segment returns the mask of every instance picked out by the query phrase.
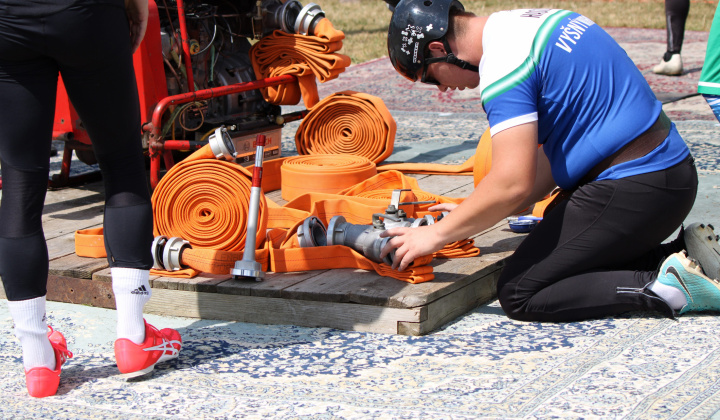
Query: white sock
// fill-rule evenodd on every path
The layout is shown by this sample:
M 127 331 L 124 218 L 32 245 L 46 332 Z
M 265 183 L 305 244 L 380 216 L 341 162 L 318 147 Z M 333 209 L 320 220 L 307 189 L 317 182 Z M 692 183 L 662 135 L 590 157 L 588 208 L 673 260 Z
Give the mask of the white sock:
M 145 330 L 143 314 L 143 309 L 146 303 L 150 300 L 151 294 L 151 290 L 149 282 L 149 270 L 144 270 L 131 268 L 111 267 L 112 286 L 115 298 L 117 313 L 117 338 L 127 338 L 137 344 L 141 344 L 145 338 Z
M 681 310 L 687 303 L 686 295 L 678 288 L 661 283 L 656 280 L 648 287 L 651 291 L 667 302 L 670 307 L 675 310 Z
M 54 371 L 56 363 L 54 351 L 47 336 L 48 330 L 45 311 L 46 303 L 46 296 L 19 301 L 8 301 L 8 306 L 15 325 L 14 330 L 16 337 L 20 340 L 23 353 L 23 363 L 26 371 L 36 367 L 46 367 Z

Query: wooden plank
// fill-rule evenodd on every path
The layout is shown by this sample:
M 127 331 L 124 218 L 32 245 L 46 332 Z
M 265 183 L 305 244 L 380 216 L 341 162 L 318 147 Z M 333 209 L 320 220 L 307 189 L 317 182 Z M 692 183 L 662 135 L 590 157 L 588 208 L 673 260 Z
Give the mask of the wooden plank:
M 281 206 L 287 203 L 287 201 L 282 198 L 281 195 L 281 190 L 276 190 L 274 191 L 265 193 L 266 198 L 271 200 Z
M 474 188 L 473 181 L 473 177 L 469 175 L 433 175 L 422 178 L 418 178 L 418 183 L 421 189 L 428 192 L 454 198 L 463 198 L 468 196 Z
M 287 288 L 328 271 L 329 270 L 314 270 L 302 272 L 276 273 L 270 272 L 266 273 L 264 280 L 260 282 L 254 281 L 230 279 L 217 285 L 217 292 L 225 294 L 251 296 L 280 298 L 285 296 L 284 290 Z
M 88 279 L 49 275 L 48 279 L 47 288 L 47 300 L 77 304 L 92 305 L 90 306 L 114 309 L 115 303 L 111 283 L 95 281 Z
M 43 228 L 46 239 L 51 239 L 71 233 L 72 235 L 77 230 L 101 225 L 104 217 L 103 210 L 104 208 L 102 203 L 93 203 L 69 209 L 55 211 L 52 215 L 43 216 Z
M 74 237 L 76 229 L 72 229 L 72 231 L 63 235 L 54 237 L 46 240 L 48 248 L 49 258 L 51 261 L 70 254 L 75 254 L 75 241 Z M 86 226 L 78 227 L 78 229 L 83 229 L 101 227 L 103 224 L 95 224 Z
M 319 302 L 248 296 L 230 295 L 162 289 L 153 289 L 153 297 L 145 308 L 145 312 L 161 315 L 237 321 L 265 324 L 288 324 L 309 327 L 327 327 L 347 330 L 398 334 L 398 322 L 423 322 L 426 315 L 424 308 L 399 309 L 343 303 Z
M 313 300 L 331 302 L 355 303 L 369 305 L 396 307 L 401 308 L 406 306 L 399 305 L 395 306 L 390 305 L 389 292 L 401 293 L 404 289 L 414 285 L 392 278 L 378 276 L 374 271 L 347 268 L 329 270 L 318 275 L 284 289 L 282 297 L 288 299 Z M 376 293 L 377 290 L 383 290 L 380 294 Z
M 418 336 L 431 332 L 478 306 L 488 302 L 496 296 L 497 281 L 501 271 L 499 266 L 496 270 L 489 272 L 462 288 L 456 290 L 427 305 L 427 316 L 425 320 L 417 323 L 413 322 L 401 322 L 398 326 L 398 334 Z
M 52 275 L 69 277 L 81 279 L 91 279 L 94 272 L 107 268 L 109 266 L 105 258 L 90 258 L 80 257 L 73 253 L 50 261 L 50 267 L 49 274 Z
M 218 285 L 227 281 L 232 277 L 229 275 L 222 275 L 207 273 L 203 273 L 192 278 L 180 278 L 157 276 L 153 279 L 152 288 L 195 292 L 216 293 Z
M 79 186 L 57 189 L 51 189 L 46 193 L 45 206 L 43 210 L 43 214 L 51 214 L 60 209 L 67 209 L 91 203 L 104 202 L 104 186 L 102 181 L 97 181 Z

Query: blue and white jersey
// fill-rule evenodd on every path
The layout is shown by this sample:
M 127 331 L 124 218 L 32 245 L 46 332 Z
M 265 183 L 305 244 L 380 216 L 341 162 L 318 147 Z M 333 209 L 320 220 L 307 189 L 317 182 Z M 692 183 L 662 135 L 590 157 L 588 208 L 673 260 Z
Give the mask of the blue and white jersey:
M 494 13 L 488 18 L 483 34 L 483 56 L 479 65 L 481 98 L 493 135 L 508 128 L 538 120 L 539 139 L 550 161 L 555 182 L 562 188 L 573 188 L 590 169 L 647 130 L 658 118 L 662 107 L 638 69 L 622 48 L 601 28 L 588 18 L 570 11 L 550 9 L 525 9 Z M 690 152 L 673 124 L 670 134 L 661 146 L 642 158 L 616 165 L 603 172 L 596 179 L 615 179 L 669 168 L 683 160 Z

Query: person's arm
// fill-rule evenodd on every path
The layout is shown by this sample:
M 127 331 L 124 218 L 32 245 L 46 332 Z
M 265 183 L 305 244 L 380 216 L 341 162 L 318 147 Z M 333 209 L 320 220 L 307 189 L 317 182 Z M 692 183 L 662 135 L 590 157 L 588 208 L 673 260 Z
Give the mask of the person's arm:
M 516 213 L 542 200 L 557 187 L 552 175 L 549 161 L 541 146 L 537 154 L 536 181 L 532 193 L 522 205 L 512 213 Z M 437 211 L 452 211 L 460 204 L 452 203 L 441 203 L 430 207 L 427 209 L 432 212 Z
M 149 15 L 148 0 L 125 0 L 125 7 L 130 29 L 131 50 L 133 54 L 136 51 L 145 35 Z
M 467 238 L 490 227 L 513 213 L 552 188 L 549 184 L 553 184 L 547 160 L 537 157 L 540 152 L 537 145 L 537 121 L 503 130 L 492 137 L 492 168 L 467 198 L 440 221 L 432 225 L 413 228 L 395 228 L 387 230 L 380 236 L 393 237 L 381 251 L 382 258 L 395 248 L 395 257 L 393 268 L 403 270 L 416 258 L 436 252 L 448 243 Z

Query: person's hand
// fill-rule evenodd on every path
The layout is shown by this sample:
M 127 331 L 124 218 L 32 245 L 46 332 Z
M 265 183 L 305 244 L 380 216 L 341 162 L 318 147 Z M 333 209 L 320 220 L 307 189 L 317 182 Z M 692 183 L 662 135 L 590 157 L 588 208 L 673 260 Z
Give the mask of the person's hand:
M 438 237 L 431 225 L 412 228 L 406 227 L 401 227 L 389 229 L 381 233 L 379 237 L 392 237 L 383 248 L 380 254 L 380 258 L 383 258 L 395 249 L 395 255 L 393 261 L 392 268 L 402 271 L 406 269 L 416 258 L 433 253 L 443 248 L 445 244 L 442 239 Z
M 125 6 L 130 28 L 131 50 L 132 54 L 136 51 L 144 37 L 146 31 L 149 14 L 148 0 L 125 0 Z
M 445 211 L 449 212 L 455 209 L 458 205 L 459 204 L 451 203 L 439 203 L 428 208 L 428 211 L 434 212 L 436 211 L 445 212 Z

